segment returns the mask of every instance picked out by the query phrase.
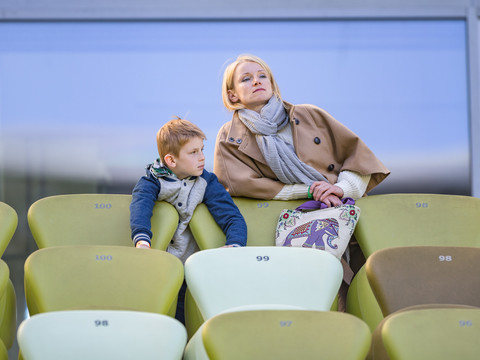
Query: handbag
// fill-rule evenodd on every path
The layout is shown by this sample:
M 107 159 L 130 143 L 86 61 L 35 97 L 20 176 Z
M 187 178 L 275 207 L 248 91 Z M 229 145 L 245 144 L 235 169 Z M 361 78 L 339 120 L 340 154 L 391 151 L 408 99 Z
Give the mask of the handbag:
M 318 201 L 308 201 L 298 207 L 294 210 L 288 209 L 284 209 L 280 214 L 276 230 L 276 246 L 290 246 L 297 247 L 314 248 L 330 252 L 340 260 L 346 249 L 360 216 L 360 208 L 354 205 L 355 201 L 350 198 L 342 199 L 343 204 L 335 207 L 328 207 L 324 204 Z

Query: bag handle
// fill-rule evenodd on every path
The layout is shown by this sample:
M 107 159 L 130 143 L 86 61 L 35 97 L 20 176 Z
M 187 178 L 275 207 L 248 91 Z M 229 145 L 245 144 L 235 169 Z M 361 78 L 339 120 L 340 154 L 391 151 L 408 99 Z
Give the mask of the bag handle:
M 312 200 L 310 200 L 305 202 L 296 208 L 297 211 L 325 209 L 328 207 L 324 202 L 320 201 Z M 347 197 L 342 199 L 342 203 L 345 205 L 353 205 L 355 204 L 355 200 L 353 198 Z

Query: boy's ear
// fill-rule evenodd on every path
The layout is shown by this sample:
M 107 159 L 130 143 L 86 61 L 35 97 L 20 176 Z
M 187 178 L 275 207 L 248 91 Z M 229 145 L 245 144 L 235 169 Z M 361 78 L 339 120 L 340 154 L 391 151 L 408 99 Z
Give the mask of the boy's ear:
M 239 102 L 238 101 L 239 99 L 238 98 L 234 92 L 232 91 L 234 90 L 228 90 L 227 92 L 229 100 L 233 103 Z
M 168 154 L 164 156 L 164 161 L 165 165 L 166 165 L 170 168 L 174 168 L 176 165 L 175 159 L 173 155 L 172 154 Z

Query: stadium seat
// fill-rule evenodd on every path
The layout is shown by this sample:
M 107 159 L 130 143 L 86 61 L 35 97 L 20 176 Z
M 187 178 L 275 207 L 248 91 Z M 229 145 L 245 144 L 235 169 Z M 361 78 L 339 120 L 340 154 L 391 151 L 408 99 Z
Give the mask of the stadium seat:
M 207 319 L 221 312 L 245 306 L 269 305 L 292 305 L 302 309 L 323 310 L 329 310 L 337 294 L 343 275 L 343 270 L 339 260 L 327 252 L 304 248 L 274 247 L 243 247 L 241 248 L 222 248 L 200 251 L 190 256 L 185 263 L 185 276 L 187 284 L 204 318 Z M 314 278 L 316 286 L 311 286 Z
M 326 252 L 307 248 L 264 247 L 220 248 L 200 251 L 189 257 L 185 264 L 185 276 L 188 287 L 203 319 L 206 320 L 222 312 L 242 311 L 256 309 L 293 309 L 326 311 L 330 309 L 339 289 L 343 276 L 343 268 L 336 257 Z M 202 325 L 193 336 L 200 336 Z
M 371 359 L 379 360 L 388 359 L 387 352 L 387 345 L 384 341 L 385 326 L 388 328 L 389 319 L 404 311 L 425 310 L 432 308 L 471 307 L 475 308 L 480 306 L 480 280 L 477 275 L 480 269 L 480 248 L 470 247 L 435 246 L 416 246 L 414 247 L 400 247 L 378 250 L 367 259 L 366 268 L 366 274 L 372 290 L 385 317 L 373 332 L 374 336 Z M 415 359 L 432 358 L 436 357 L 423 357 L 423 352 Z M 413 323 L 412 324 L 414 331 L 418 331 Z M 442 314 L 439 309 L 434 314 Z M 445 314 L 451 310 L 444 309 Z M 424 336 L 420 332 L 417 336 Z
M 16 230 L 18 222 L 18 217 L 16 211 L 6 203 L 0 202 L 0 257 L 4 255 L 5 250 L 10 242 Z
M 0 359 L 2 359 L 3 347 L 10 348 L 13 344 L 15 338 L 16 326 L 16 296 L 13 284 L 10 278 L 10 273 L 8 265 L 2 260 L 0 260 L 0 337 L 1 341 L 0 352 Z M 0 202 L 0 256 L 3 255 L 15 232 L 18 224 L 18 217 L 16 211 L 7 204 Z
M 480 199 L 475 197 L 431 194 L 386 194 L 369 196 L 359 199 L 355 204 L 361 208 L 362 214 L 361 219 L 356 226 L 355 233 L 356 238 L 365 256 L 369 256 L 378 250 L 389 247 L 425 245 L 451 246 L 453 240 L 456 246 L 465 246 L 480 247 L 480 224 L 478 220 L 480 216 Z
M 8 265 L 4 261 L 0 259 L 0 340 L 8 349 L 12 346 L 15 338 L 16 326 L 16 296 L 13 284 L 10 278 L 10 273 Z
M 378 250 L 391 247 L 424 245 L 441 246 L 463 246 L 480 247 L 480 203 L 480 199 L 467 196 L 441 195 L 435 194 L 386 194 L 369 196 L 357 200 L 356 204 L 361 210 L 362 216 L 355 229 L 355 237 L 366 258 Z M 361 270 L 357 274 L 352 281 L 347 298 L 347 311 L 363 319 L 369 326 L 372 333 L 383 317 L 381 311 L 366 280 L 366 272 Z M 367 284 L 367 288 L 359 289 Z
M 129 221 L 130 211 L 131 195 L 109 194 L 74 194 L 72 195 L 60 195 L 43 198 L 31 205 L 28 212 L 28 221 L 31 232 L 38 247 L 43 248 L 52 246 L 75 245 L 114 245 L 133 246 Z M 152 218 L 152 248 L 162 250 L 166 249 L 178 225 L 178 214 L 174 207 L 168 203 L 159 200 L 155 205 Z
M 58 359 L 81 360 L 103 360 L 107 359 L 124 360 L 138 359 L 151 360 L 157 359 L 178 360 L 182 359 L 187 337 L 185 327 L 178 321 L 168 316 L 145 312 L 110 310 L 74 310 L 70 311 L 57 311 L 39 314 L 33 316 L 23 321 L 18 330 L 18 341 L 23 360 L 53 360 Z
M 8 357 L 8 351 L 4 343 L 0 339 L 0 360 L 9 360 Z
M 279 217 L 282 210 L 287 208 L 294 209 L 306 201 L 304 200 L 281 201 L 271 200 L 267 201 L 263 200 L 235 197 L 233 199 L 243 216 L 247 224 L 247 246 L 275 246 L 275 232 Z M 192 232 L 201 250 L 215 248 L 225 245 L 226 240 L 225 235 L 210 214 L 205 204 L 200 204 L 196 209 L 191 219 L 190 226 Z
M 480 248 L 470 247 L 442 246 L 413 246 L 389 248 L 377 251 L 368 258 L 366 264 L 366 275 L 383 315 L 387 316 L 401 309 L 415 305 L 436 304 L 452 304 L 476 306 L 480 307 Z
M 474 360 L 478 358 L 480 351 L 480 327 L 477 326 L 480 321 L 480 308 L 457 305 L 425 305 L 406 308 L 398 311 L 386 317 L 377 328 L 373 336 L 372 349 L 367 358 L 375 360 L 417 360 L 432 359 L 439 360 L 462 359 Z
M 365 270 L 365 265 L 359 269 L 359 270 L 352 281 L 348 290 L 347 301 L 346 306 L 347 312 L 356 316 L 365 321 L 369 326 L 372 333 L 384 317 L 368 281 Z
M 340 312 L 326 311 L 291 310 L 254 310 L 219 314 L 207 320 L 200 335 L 195 337 L 188 343 L 185 353 L 185 360 L 220 359 L 238 360 L 249 359 L 270 359 L 283 360 L 300 359 L 305 360 L 312 359 L 327 359 L 356 360 L 365 359 L 371 343 L 371 334 L 369 328 L 363 321 L 352 315 Z
M 284 201 L 268 200 L 270 201 L 255 199 L 238 197 L 234 197 L 233 200 L 238 207 L 246 222 L 248 231 L 247 238 L 247 246 L 275 246 L 275 233 L 280 213 L 284 209 L 294 209 L 305 202 L 305 199 L 299 200 Z M 190 228 L 201 250 L 216 248 L 225 245 L 226 237 L 209 212 L 205 204 L 200 204 L 196 209 L 192 217 L 190 224 Z M 188 288 L 185 300 L 186 324 L 187 330 L 190 338 L 195 333 L 203 321 L 203 319 Z M 335 300 L 331 308 L 336 310 L 337 306 L 337 300 Z
M 85 245 L 77 246 L 72 245 L 43 248 L 32 253 L 25 262 L 25 292 L 28 309 L 31 315 L 44 312 L 77 309 L 124 309 L 174 315 L 177 295 L 184 278 L 184 270 L 180 260 L 167 252 L 153 249 L 137 249 L 132 247 L 116 246 Z

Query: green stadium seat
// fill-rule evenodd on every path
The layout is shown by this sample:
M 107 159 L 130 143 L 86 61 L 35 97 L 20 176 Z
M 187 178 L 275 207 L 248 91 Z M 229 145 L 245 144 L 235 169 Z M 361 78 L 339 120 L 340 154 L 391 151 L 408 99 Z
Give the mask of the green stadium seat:
M 188 343 L 185 353 L 185 360 L 220 359 L 238 360 L 249 359 L 270 359 L 283 360 L 300 359 L 304 360 L 313 359 L 329 359 L 356 360 L 365 359 L 371 343 L 371 334 L 369 328 L 363 321 L 352 315 L 345 313 L 330 311 L 286 310 L 254 310 L 247 311 L 223 313 L 213 317 L 206 321 L 200 336 L 194 338 Z
M 2 260 L 0 260 L 0 338 L 1 342 L 0 351 L 0 360 L 3 359 L 3 348 L 10 348 L 14 342 L 16 330 L 16 296 L 13 284 L 10 278 L 10 273 L 8 265 Z M 15 232 L 18 224 L 18 217 L 16 211 L 6 203 L 0 202 L 0 256 L 3 255 Z
M 15 232 L 18 224 L 18 217 L 16 211 L 6 203 L 0 202 L 0 256 L 4 256 L 3 255 Z
M 433 359 L 437 360 L 466 359 L 471 360 L 478 359 L 480 351 L 480 327 L 476 325 L 480 322 L 480 308 L 456 305 L 449 306 L 445 305 L 425 305 L 411 307 L 400 310 L 385 318 L 373 335 L 374 343 L 368 358 L 376 360 L 418 360 Z
M 31 315 L 44 312 L 77 309 L 89 309 L 132 310 L 174 315 L 178 292 L 184 280 L 184 270 L 180 260 L 167 252 L 153 249 L 137 249 L 132 247 L 116 246 L 84 245 L 77 246 L 71 245 L 44 248 L 36 251 L 29 256 L 25 263 L 25 292 L 28 309 Z
M 109 194 L 73 194 L 71 195 L 60 195 L 43 198 L 31 205 L 28 212 L 28 221 L 31 232 L 38 247 L 43 248 L 52 246 L 75 245 L 117 245 L 133 247 L 129 220 L 130 212 L 131 195 Z M 154 207 L 152 218 L 152 248 L 160 250 L 166 249 L 178 225 L 178 213 L 172 205 L 166 202 L 158 201 Z
M 304 200 L 281 201 L 273 200 L 263 200 L 235 197 L 233 199 L 243 216 L 247 224 L 247 246 L 275 246 L 275 233 L 280 213 L 284 209 L 294 209 L 306 201 Z M 191 219 L 190 226 L 192 232 L 201 250 L 215 248 L 225 245 L 226 238 L 225 235 L 214 220 L 205 204 L 200 204 L 196 209 Z
M 0 360 L 9 360 L 8 357 L 8 351 L 4 343 L 0 339 Z

